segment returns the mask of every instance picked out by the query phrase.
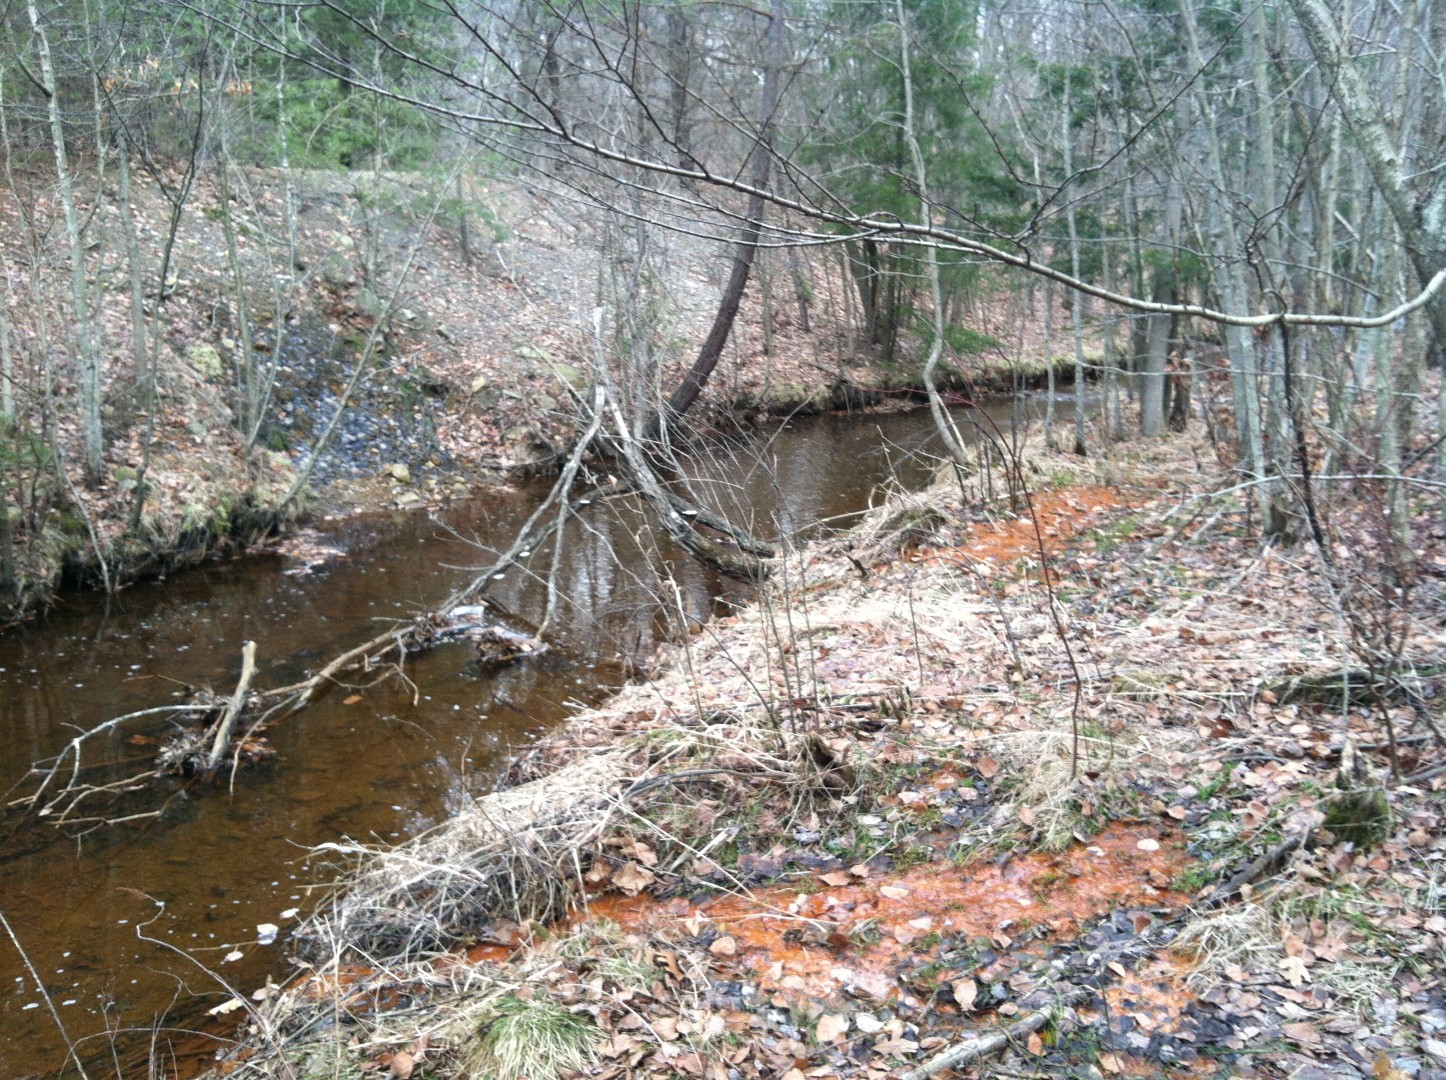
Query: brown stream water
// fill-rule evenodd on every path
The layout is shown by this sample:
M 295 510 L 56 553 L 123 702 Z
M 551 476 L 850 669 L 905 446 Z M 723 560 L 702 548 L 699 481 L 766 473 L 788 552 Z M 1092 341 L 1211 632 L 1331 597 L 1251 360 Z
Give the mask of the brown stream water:
M 144 1076 L 153 1028 L 163 1058 L 175 1053 L 189 1074 L 236 1028 L 235 1018 L 208 1018 L 206 1010 L 230 997 L 214 975 L 245 993 L 286 972 L 287 933 L 308 907 L 308 886 L 324 883 L 326 871 L 307 862 L 308 846 L 344 839 L 391 843 L 430 827 L 487 784 L 509 752 L 565 717 L 576 703 L 594 704 L 622 680 L 620 659 L 646 653 L 678 617 L 655 598 L 673 597 L 670 574 L 691 617 L 748 596 L 645 534 L 634 508 L 618 503 L 571 528 L 560 573 L 563 603 L 546 657 L 483 675 L 466 644 L 445 645 L 408 661 L 419 704 L 394 681 L 361 694 L 334 692 L 269 732 L 277 757 L 239 772 L 233 787 L 176 788 L 159 820 L 96 830 L 78 841 L 33 824 L 0 834 L 0 904 L 91 1078 Z M 130 588 L 108 601 L 93 593 L 65 595 L 49 616 L 0 636 L 0 780 L 7 788 L 77 733 L 122 713 L 172 702 L 186 684 L 231 692 L 244 639 L 259 642 L 259 686 L 280 686 L 375 632 L 380 620 L 407 618 L 441 600 L 488 556 L 460 538 L 504 547 L 547 487 L 538 483 L 482 496 L 439 512 L 440 523 L 413 511 L 324 524 L 325 540 L 347 553 L 308 576 L 286 576 L 278 556 L 254 555 Z M 927 413 L 806 418 L 690 463 L 720 507 L 768 534 L 844 525 L 890 482 L 918 486 L 927 474 L 917 454 L 931 450 Z M 49 1006 L 12 943 L 0 937 L 0 1078 L 77 1074 Z M 165 720 L 136 723 L 89 753 L 105 775 L 123 776 L 147 765 L 155 748 L 134 738 L 165 733 Z M 540 616 L 544 592 L 516 571 L 499 596 L 523 621 Z M 263 922 L 281 926 L 275 944 L 257 943 Z M 989 410 L 1004 424 L 1008 404 Z M 155 807 L 153 791 L 136 808 Z

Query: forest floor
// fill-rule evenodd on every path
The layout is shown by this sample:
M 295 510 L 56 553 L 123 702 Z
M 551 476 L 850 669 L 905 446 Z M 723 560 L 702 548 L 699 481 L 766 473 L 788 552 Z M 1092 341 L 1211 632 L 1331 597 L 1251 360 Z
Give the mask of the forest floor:
M 516 762 L 500 788 L 436 830 L 389 850 L 327 846 L 347 882 L 298 934 L 311 973 L 252 995 L 248 1034 L 221 1074 L 306 1077 L 750 1077 L 1149 1076 L 1418 1079 L 1446 1075 L 1446 801 L 1437 732 L 1446 551 L 1437 540 L 1414 554 L 1413 589 L 1395 593 L 1369 505 L 1335 505 L 1327 519 L 1340 575 L 1330 578 L 1310 544 L 1261 544 L 1248 516 L 1203 437 L 1181 436 L 1081 460 L 1027 448 L 1030 500 L 989 499 L 951 483 L 888 503 L 851 534 L 796 550 L 755 605 L 709 623 L 603 708 L 582 712 Z M 1390 635 L 1409 679 L 1385 686 L 1360 662 L 1373 626 Z M 1384 784 L 1383 799 L 1353 806 L 1336 778 L 1353 751 Z

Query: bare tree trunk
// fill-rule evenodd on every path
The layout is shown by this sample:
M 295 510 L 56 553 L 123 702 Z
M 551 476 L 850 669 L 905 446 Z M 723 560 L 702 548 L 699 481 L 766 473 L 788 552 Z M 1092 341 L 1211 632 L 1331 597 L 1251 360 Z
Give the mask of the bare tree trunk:
M 221 153 L 217 171 L 219 179 L 220 207 L 227 262 L 232 280 L 232 291 L 237 339 L 237 398 L 236 419 L 239 430 L 248 441 L 253 437 L 259 423 L 258 410 L 260 381 L 244 273 L 241 264 L 233 211 L 233 190 L 230 174 L 233 164 L 226 150 L 226 141 L 223 134 L 221 141 Z
M 1257 348 L 1248 329 L 1228 324 L 1225 331 L 1237 428 L 1240 466 L 1246 480 L 1254 483 L 1255 500 L 1264 533 L 1275 533 L 1274 496 L 1266 479 L 1263 434 L 1261 430 Z M 1205 216 L 1211 246 L 1215 253 L 1213 272 L 1223 305 L 1230 311 L 1246 311 L 1249 298 L 1239 254 L 1241 249 L 1233 222 L 1222 213 L 1216 198 L 1207 198 Z M 1223 166 L 1221 144 L 1215 115 L 1201 88 L 1195 90 L 1195 105 L 1205 132 L 1207 175 L 1220 193 L 1231 189 Z M 1183 0 L 1181 22 L 1190 59 L 1196 70 L 1204 70 L 1205 65 L 1196 30 L 1196 16 L 1188 0 Z
M 9 297 L 9 275 L 6 267 L 4 280 L 0 287 L 0 416 L 7 425 L 13 424 L 15 417 L 15 373 L 11 339 L 8 301 Z M 10 157 L 11 150 L 10 133 L 6 116 L 4 71 L 0 68 L 0 143 L 6 156 L 6 178 L 13 197 L 19 197 L 14 189 L 13 174 Z M 6 521 L 9 530 L 9 520 L 7 516 Z
M 690 77 L 692 64 L 693 34 L 686 6 L 669 6 L 666 16 L 668 39 L 668 79 L 670 84 L 671 132 L 670 140 L 677 154 L 677 163 L 680 168 L 689 168 L 694 164 L 691 147 L 691 125 L 689 115 Z
M 132 356 L 137 401 L 142 408 L 150 408 L 154 397 L 154 387 L 149 375 L 147 333 L 144 299 L 144 270 L 131 201 L 132 190 L 128 148 L 123 141 L 117 147 L 118 206 L 128 267 L 132 336 Z
M 1142 435 L 1154 437 L 1163 433 L 1165 422 L 1165 382 L 1170 343 L 1170 331 L 1173 319 L 1170 314 L 1157 313 L 1146 316 L 1145 352 L 1140 365 L 1140 422 Z M 1166 196 L 1164 242 L 1171 250 L 1179 244 L 1183 206 L 1183 192 L 1178 178 L 1171 178 Z M 1170 264 L 1162 264 L 1155 269 L 1151 297 L 1155 302 L 1174 303 L 1176 299 L 1175 275 L 1172 255 Z
M 80 358 L 81 416 L 84 467 L 88 483 L 99 482 L 104 468 L 100 409 L 101 387 L 100 354 L 90 311 L 82 233 L 69 169 L 55 76 L 48 36 L 34 0 L 27 0 L 27 11 L 40 56 L 42 89 L 46 96 L 53 151 L 65 224 L 71 269 L 72 300 L 75 323 L 73 338 Z
M 929 351 L 921 373 L 936 431 L 957 468 L 966 470 L 971 465 L 960 438 L 942 402 L 935 383 L 935 373 L 945 345 L 945 314 L 937 252 L 933 246 L 925 246 L 924 256 L 931 301 L 930 331 L 931 335 Z M 896 0 L 896 15 L 900 36 L 900 69 L 903 83 L 905 107 L 903 122 L 903 134 L 913 165 L 915 184 L 919 194 L 920 220 L 929 223 L 933 218 L 933 207 L 930 199 L 927 172 L 915 127 L 914 89 L 910 53 L 911 31 L 906 18 L 903 0 Z
M 1046 407 L 1044 425 L 1044 435 L 1046 446 L 1051 450 L 1056 449 L 1055 427 L 1056 401 L 1057 394 L 1055 358 L 1053 352 L 1054 306 L 1054 290 L 1052 281 L 1045 281 L 1042 285 L 1044 293 L 1044 315 L 1043 348 L 1046 371 Z
M 1085 377 L 1083 335 L 1083 293 L 1074 289 L 1071 299 L 1071 316 L 1074 357 L 1074 423 L 1075 439 L 1074 452 L 1082 457 L 1086 454 L 1084 395 Z M 1070 81 L 1067 77 L 1064 96 L 1062 144 L 1065 176 L 1073 176 L 1072 94 Z M 1080 246 L 1074 202 L 1067 189 L 1062 194 L 1066 204 L 1066 213 L 1071 262 L 1071 272 L 1075 278 L 1080 278 Z
M 808 281 L 803 269 L 802 262 L 796 247 L 789 247 L 788 252 L 789 263 L 798 314 L 798 325 L 801 332 L 806 334 L 811 332 L 810 313 L 810 291 Z
M 470 240 L 468 213 L 462 176 L 459 171 L 455 184 L 458 212 L 458 225 L 460 246 L 464 261 L 470 266 L 474 261 L 474 255 Z
M 288 279 L 301 270 L 298 253 L 299 242 L 295 191 L 289 156 L 288 120 L 286 89 L 286 58 L 277 58 L 277 76 L 275 86 L 279 163 L 283 180 L 283 193 L 288 241 Z M 285 19 L 285 10 L 278 8 L 278 16 L 281 23 L 284 41 Z

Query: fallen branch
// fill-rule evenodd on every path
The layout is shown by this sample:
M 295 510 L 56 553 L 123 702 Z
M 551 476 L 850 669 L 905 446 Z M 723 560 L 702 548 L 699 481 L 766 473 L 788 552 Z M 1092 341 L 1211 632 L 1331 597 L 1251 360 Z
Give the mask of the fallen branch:
M 1205 900 L 1205 906 L 1209 908 L 1219 907 L 1239 894 L 1245 886 L 1252 885 L 1258 880 L 1271 876 L 1283 869 L 1293 854 L 1310 843 L 1314 836 L 1314 830 L 1310 829 L 1292 836 L 1260 854 L 1222 885 Z
M 1008 1026 L 986 1034 L 978 1034 L 947 1049 L 917 1068 L 905 1074 L 901 1080 L 925 1080 L 947 1069 L 952 1069 L 998 1051 L 1017 1039 L 1038 1031 L 1054 1019 L 1061 1008 L 1082 1001 L 1095 993 L 1088 987 L 1075 987 L 1048 1005 L 1032 1012 L 1022 1019 Z
M 256 671 L 256 641 L 248 640 L 243 643 L 242 668 L 235 691 L 217 725 L 205 769 L 205 773 L 212 774 L 218 769 L 228 747 L 237 720 L 246 702 L 249 688 Z

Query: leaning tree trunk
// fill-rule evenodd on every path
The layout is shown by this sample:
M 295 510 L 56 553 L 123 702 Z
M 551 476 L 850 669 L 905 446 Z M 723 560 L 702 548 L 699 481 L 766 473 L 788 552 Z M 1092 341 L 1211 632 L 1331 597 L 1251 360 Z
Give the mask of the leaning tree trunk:
M 729 338 L 756 257 L 766 206 L 765 190 L 769 182 L 772 154 L 771 141 L 779 93 L 779 75 L 783 59 L 785 12 L 783 0 L 773 0 L 765 42 L 767 59 L 761 97 L 759 130 L 753 146 L 751 183 L 756 192 L 749 197 L 743 232 L 734 247 L 731 271 L 710 330 L 692 366 L 667 401 L 659 419 L 666 422 L 678 419 L 695 403 L 716 367 Z
M 966 469 L 971 467 L 963 445 L 937 390 L 935 376 L 945 342 L 945 313 L 937 251 L 932 245 L 923 248 L 931 299 L 930 348 L 921 374 L 936 432 L 957 468 Z M 901 42 L 900 55 L 905 104 L 903 134 L 913 165 L 915 183 L 919 194 L 920 221 L 927 224 L 933 220 L 934 213 L 929 191 L 926 166 L 916 133 L 914 93 L 910 51 L 910 33 L 902 0 L 895 0 Z

